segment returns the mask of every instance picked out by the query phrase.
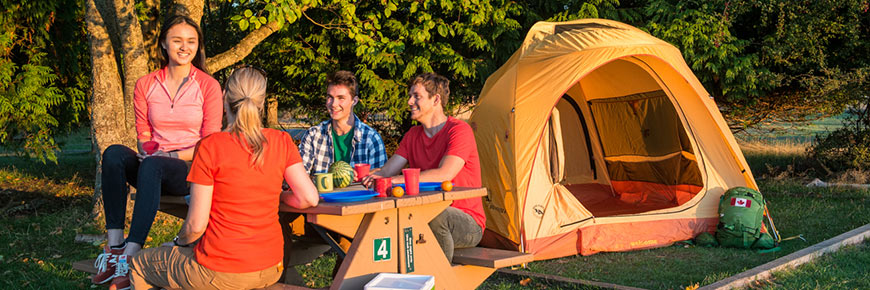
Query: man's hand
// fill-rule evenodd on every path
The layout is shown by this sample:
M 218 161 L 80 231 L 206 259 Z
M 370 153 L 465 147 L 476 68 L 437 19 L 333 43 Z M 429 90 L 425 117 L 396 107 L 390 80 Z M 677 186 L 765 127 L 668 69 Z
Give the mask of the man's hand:
M 370 174 L 364 177 L 360 180 L 361 184 L 367 188 L 370 188 L 374 186 L 374 180 L 382 176 L 376 173 L 379 172 L 381 168 L 378 168 L 371 171 L 370 170 Z

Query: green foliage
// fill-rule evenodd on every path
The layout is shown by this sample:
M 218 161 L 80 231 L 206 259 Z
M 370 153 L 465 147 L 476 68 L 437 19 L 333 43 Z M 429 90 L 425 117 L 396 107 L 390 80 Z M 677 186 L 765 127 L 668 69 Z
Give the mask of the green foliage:
M 487 77 L 510 57 L 523 41 L 526 31 L 537 21 L 565 21 L 579 18 L 596 17 L 618 20 L 640 27 L 680 48 L 693 71 L 716 100 L 735 131 L 771 121 L 798 122 L 841 112 L 844 108 L 865 106 L 870 68 L 868 37 L 870 24 L 867 0 L 828 0 L 797 2 L 785 0 L 700 1 L 650 0 L 624 1 L 611 0 L 523 1 L 487 0 L 466 1 L 402 0 L 363 1 L 353 0 L 206 0 L 203 22 L 209 53 L 225 51 L 241 41 L 249 32 L 269 23 L 278 23 L 279 31 L 255 48 L 244 62 L 263 66 L 269 74 L 270 88 L 284 107 L 300 108 L 297 118 L 313 122 L 326 118 L 323 96 L 326 74 L 342 68 L 356 73 L 361 83 L 361 103 L 356 113 L 374 123 L 389 144 L 412 124 L 406 117 L 406 81 L 418 73 L 435 71 L 452 80 L 449 109 L 474 102 Z M 2 55 L 0 118 L 0 145 L 50 159 L 53 151 L 52 136 L 85 122 L 87 92 L 90 85 L 82 0 L 15 1 L 2 0 L 0 51 Z M 142 1 L 135 5 L 141 20 L 151 19 Z M 218 79 L 227 72 L 217 72 Z
M 342 0 L 301 2 L 288 0 L 279 2 L 261 2 L 238 9 L 235 21 L 267 18 L 286 9 L 276 7 L 303 7 L 292 11 L 299 18 L 285 23 L 285 29 L 263 43 L 248 57 L 248 61 L 265 67 L 273 79 L 282 81 L 271 84 L 283 107 L 303 108 L 298 117 L 315 122 L 325 117 L 322 98 L 326 73 L 341 69 L 354 71 L 360 80 L 362 105 L 357 113 L 365 118 L 369 114 L 385 114 L 387 125 L 375 125 L 390 138 L 399 135 L 412 124 L 405 118 L 405 82 L 416 73 L 435 71 L 451 79 L 453 92 L 449 107 L 473 103 L 484 82 L 520 45 L 528 28 L 538 21 L 564 21 L 581 18 L 599 17 L 618 20 L 640 27 L 680 48 L 689 65 L 721 107 L 734 131 L 773 121 L 800 122 L 837 113 L 857 102 L 856 97 L 866 93 L 870 47 L 861 35 L 870 34 L 866 0 L 808 2 L 743 0 L 687 1 L 660 0 L 640 1 L 592 0 L 550 1 L 362 1 Z
M 69 9 L 83 6 L 81 1 L 73 0 L 41 1 L 31 1 L 20 3 L 2 0 L 3 13 L 0 17 L 0 62 L 0 126 L 0 145 L 26 154 L 44 161 L 56 161 L 55 151 L 57 147 L 53 137 L 57 129 L 70 129 L 77 123 L 85 108 L 85 90 L 90 85 L 81 67 L 87 60 L 78 54 L 87 54 L 83 42 L 75 39 L 76 35 L 81 36 L 83 24 L 77 23 L 81 20 L 83 9 Z
M 325 77 L 329 73 L 341 69 L 355 72 L 361 84 L 360 91 L 361 104 L 356 113 L 364 118 L 377 114 L 373 124 L 384 136 L 388 144 L 401 137 L 411 124 L 407 117 L 406 82 L 415 75 L 426 72 L 437 72 L 451 80 L 451 97 L 448 104 L 448 111 L 474 102 L 487 77 L 508 59 L 521 44 L 529 27 L 540 20 L 599 16 L 598 10 L 614 10 L 618 2 L 613 0 L 573 1 L 563 5 L 555 5 L 549 1 L 502 1 L 498 0 L 460 1 L 405 0 L 371 1 L 334 0 L 319 2 L 315 1 L 300 11 L 300 20 L 286 23 L 286 28 L 263 43 L 247 58 L 247 62 L 256 63 L 270 71 L 270 79 L 282 80 L 271 85 L 283 107 L 303 108 L 296 117 L 314 123 L 326 117 L 324 106 Z M 254 17 L 259 12 L 250 12 Z
M 870 120 L 868 117 L 870 110 L 866 105 L 862 107 L 853 107 L 848 110 L 847 125 L 842 127 L 827 134 L 819 134 L 809 150 L 809 155 L 816 160 L 830 172 L 843 172 L 852 169 L 863 170 L 870 169 Z M 870 99 L 870 96 L 863 97 Z M 864 101 L 867 104 L 870 100 Z
M 355 72 L 361 84 L 361 104 L 356 113 L 365 119 L 371 114 L 383 113 L 387 120 L 375 126 L 388 136 L 399 136 L 410 124 L 405 118 L 407 109 L 406 100 L 406 82 L 417 73 L 435 71 L 452 79 L 449 108 L 472 102 L 487 76 L 512 54 L 524 35 L 521 24 L 514 18 L 521 13 L 522 7 L 514 2 L 482 1 L 336 1 L 313 2 L 299 13 L 302 21 L 288 22 L 287 27 L 259 46 L 248 58 L 251 62 L 258 63 L 271 72 L 270 79 L 281 79 L 279 83 L 270 83 L 283 106 L 305 108 L 302 118 L 315 122 L 325 118 L 324 102 L 325 78 L 328 73 L 342 69 Z M 403 124 L 395 127 L 389 123 Z
M 242 1 L 233 4 L 237 7 L 244 6 L 251 6 L 251 8 L 245 8 L 238 14 L 231 17 L 230 20 L 237 25 L 241 31 L 259 29 L 261 26 L 271 22 L 277 22 L 279 29 L 283 27 L 286 23 L 294 23 L 300 18 L 303 10 L 312 7 L 316 7 L 319 3 L 317 1 L 274 0 L 276 1 Z M 235 2 L 231 0 L 229 2 Z
M 733 129 L 740 130 L 765 122 L 774 121 L 799 122 L 841 112 L 858 97 L 867 93 L 870 48 L 866 36 L 870 31 L 866 1 L 790 1 L 786 0 L 764 1 L 747 0 L 743 1 L 682 1 L 652 0 L 645 6 L 646 28 L 652 34 L 676 45 L 681 51 L 694 72 L 723 109 Z

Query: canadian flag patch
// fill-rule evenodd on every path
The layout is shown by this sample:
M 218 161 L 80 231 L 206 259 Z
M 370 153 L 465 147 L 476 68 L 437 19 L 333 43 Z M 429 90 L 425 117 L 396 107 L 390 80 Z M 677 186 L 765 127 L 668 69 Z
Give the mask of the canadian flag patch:
M 748 208 L 752 206 L 751 205 L 752 201 L 744 198 L 739 198 L 733 197 L 730 202 L 731 206 L 742 207 Z

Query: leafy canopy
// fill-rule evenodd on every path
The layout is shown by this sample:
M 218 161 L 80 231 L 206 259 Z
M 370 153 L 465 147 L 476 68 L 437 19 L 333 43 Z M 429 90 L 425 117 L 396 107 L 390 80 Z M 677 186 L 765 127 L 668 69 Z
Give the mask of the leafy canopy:
M 58 147 L 53 138 L 58 129 L 70 129 L 80 122 L 80 116 L 85 112 L 86 90 L 90 86 L 81 66 L 87 64 L 81 55 L 87 55 L 84 44 L 81 40 L 83 26 L 75 23 L 81 21 L 83 10 L 68 8 L 82 7 L 81 2 L 76 0 L 26 1 L 0 0 L 0 7 L 4 8 L 0 16 L 0 82 L 0 146 L 21 152 L 44 161 L 56 161 L 55 151 Z

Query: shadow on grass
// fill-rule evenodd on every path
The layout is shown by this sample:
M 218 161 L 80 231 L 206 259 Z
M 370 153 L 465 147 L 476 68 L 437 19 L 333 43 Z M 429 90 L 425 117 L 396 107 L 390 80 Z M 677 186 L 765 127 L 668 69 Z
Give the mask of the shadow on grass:
M 4 170 L 10 172 L 21 175 L 16 177 L 31 177 L 59 184 L 74 182 L 80 186 L 93 187 L 95 178 L 96 168 L 95 156 L 91 153 L 78 153 L 76 154 L 60 154 L 56 164 L 51 162 L 43 163 L 37 160 L 24 157 L 10 156 L 0 156 L 0 171 Z M 0 180 L 1 184 L 5 180 Z
M 744 151 L 744 155 L 746 160 L 754 177 L 760 180 L 773 180 L 793 179 L 801 181 L 818 177 L 823 177 L 828 174 L 815 162 L 807 157 L 802 153 L 794 153 L 772 154 L 768 152 L 761 153 Z
M 495 272 L 477 289 L 498 289 L 502 290 L 515 289 L 561 289 L 584 290 L 592 290 L 605 289 L 588 285 L 568 283 L 539 278 L 525 277 L 503 273 Z
M 65 195 L 61 193 L 22 191 L 11 189 L 0 189 L 0 217 L 36 216 L 54 213 L 72 206 L 84 207 L 90 205 L 92 197 L 80 194 L 76 195 L 75 194 Z

